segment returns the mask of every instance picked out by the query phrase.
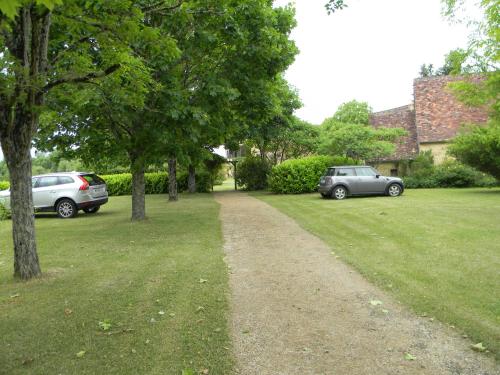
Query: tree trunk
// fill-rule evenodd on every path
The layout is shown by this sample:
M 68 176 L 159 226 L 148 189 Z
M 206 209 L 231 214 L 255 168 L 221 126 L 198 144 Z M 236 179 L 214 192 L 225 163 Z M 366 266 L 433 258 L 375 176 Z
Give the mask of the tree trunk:
M 34 211 L 32 198 L 31 163 L 31 157 L 30 153 L 32 138 L 37 133 L 40 108 L 44 102 L 44 91 L 41 87 L 46 84 L 48 42 L 51 16 L 49 10 L 43 11 L 31 4 L 20 9 L 13 29 L 4 40 L 4 44 L 17 62 L 12 71 L 12 86 L 10 90 L 0 91 L 0 140 L 10 176 L 12 230 L 14 246 L 14 276 L 26 280 L 40 275 L 41 273 L 36 247 Z
M 188 170 L 188 192 L 191 193 L 196 193 L 196 183 L 195 168 L 193 165 L 189 165 Z
M 178 199 L 177 178 L 177 163 L 175 158 L 172 158 L 168 160 L 169 176 L 169 201 L 177 201 Z
M 36 247 L 34 210 L 32 197 L 31 164 L 30 147 L 24 147 L 24 150 L 12 153 L 12 149 L 4 150 L 6 161 L 9 168 L 10 178 L 12 231 L 14 246 L 14 276 L 26 280 L 40 275 L 41 271 Z
M 141 221 L 146 219 L 145 196 L 145 172 L 144 163 L 137 160 L 133 161 L 131 170 L 132 174 L 132 214 L 131 221 Z

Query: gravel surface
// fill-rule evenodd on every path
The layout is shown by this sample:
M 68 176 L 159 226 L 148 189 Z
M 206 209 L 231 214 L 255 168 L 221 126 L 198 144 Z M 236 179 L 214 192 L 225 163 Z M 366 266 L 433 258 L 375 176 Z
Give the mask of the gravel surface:
M 392 298 L 368 282 L 358 273 L 335 257 L 331 248 L 315 236 L 304 230 L 293 220 L 267 204 L 244 193 L 226 192 L 216 194 L 216 199 L 221 205 L 221 217 L 225 242 L 226 260 L 230 269 L 231 305 L 231 325 L 234 353 L 237 363 L 236 373 L 246 375 L 313 375 L 327 374 L 331 375 L 454 374 L 492 375 L 500 374 L 500 367 L 491 356 L 471 351 L 471 343 L 443 324 L 415 315 Z

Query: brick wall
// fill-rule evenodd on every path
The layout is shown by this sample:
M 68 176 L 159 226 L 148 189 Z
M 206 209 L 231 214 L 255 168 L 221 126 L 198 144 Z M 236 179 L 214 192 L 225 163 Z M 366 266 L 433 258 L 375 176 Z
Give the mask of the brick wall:
M 373 113 L 370 118 L 370 124 L 375 127 L 403 128 L 408 132 L 407 136 L 402 137 L 397 141 L 395 154 L 382 160 L 400 160 L 413 159 L 418 153 L 417 133 L 415 123 L 415 115 L 411 105 L 400 107 L 389 110 Z
M 477 123 L 479 124 L 487 122 L 487 112 L 485 108 L 481 108 L 469 107 L 458 101 L 447 87 L 448 82 L 467 79 L 477 83 L 483 79 L 477 75 L 472 75 L 467 77 L 461 76 L 448 76 L 430 77 L 415 79 L 414 84 L 414 100 L 416 123 L 419 143 L 432 142 L 440 142 L 449 140 L 456 136 L 457 132 L 463 124 L 470 123 Z

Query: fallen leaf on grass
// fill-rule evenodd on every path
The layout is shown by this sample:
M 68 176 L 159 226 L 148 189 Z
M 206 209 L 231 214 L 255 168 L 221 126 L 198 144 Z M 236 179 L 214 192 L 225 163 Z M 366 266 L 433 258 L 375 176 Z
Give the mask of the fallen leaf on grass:
M 476 345 L 471 345 L 472 349 L 479 352 L 483 352 L 487 349 L 483 344 L 481 341 L 480 343 L 474 344 Z
M 221 332 L 221 328 L 217 328 L 213 330 L 215 331 L 213 332 L 219 333 L 217 332 Z
M 370 303 L 372 306 L 376 306 L 384 304 L 383 303 L 383 302 L 379 300 L 371 300 Z
M 386 309 L 382 309 L 382 311 L 384 314 L 388 314 L 390 312 Z
M 108 331 L 111 327 L 112 325 L 110 321 L 108 320 L 103 320 L 105 321 L 100 321 L 98 324 L 99 328 L 104 331 Z
M 20 294 L 16 293 L 12 295 L 11 294 L 10 298 L 16 298 L 20 297 Z
M 206 309 L 202 306 L 198 306 L 198 309 L 197 307 L 196 312 L 200 312 L 205 310 Z
M 176 314 L 174 313 L 169 313 L 170 318 L 171 317 L 175 317 Z
M 201 372 L 202 375 L 208 375 L 209 374 L 209 370 L 207 369 L 203 369 Z
M 184 369 L 186 370 L 182 370 L 182 374 L 180 375 L 195 375 L 194 371 L 190 369 Z
M 204 284 L 202 283 L 207 283 L 208 280 L 201 278 L 200 277 L 199 283 Z
M 71 309 L 67 308 L 64 309 L 64 314 L 67 316 L 71 315 L 73 312 Z
M 165 311 L 162 310 L 157 313 L 160 315 L 165 315 Z
M 83 358 L 85 356 L 86 352 L 87 351 L 81 351 L 77 353 L 76 352 L 76 357 L 79 358 Z
M 409 353 L 405 353 L 404 358 L 409 361 L 412 361 L 416 359 L 416 357 Z

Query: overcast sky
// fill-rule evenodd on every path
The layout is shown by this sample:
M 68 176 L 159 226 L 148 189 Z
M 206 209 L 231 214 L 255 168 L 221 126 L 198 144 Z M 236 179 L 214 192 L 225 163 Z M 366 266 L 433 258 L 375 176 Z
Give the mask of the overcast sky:
M 295 62 L 288 70 L 286 76 L 289 82 L 298 89 L 304 107 L 295 113 L 304 120 L 317 124 L 333 114 L 338 106 L 344 102 L 354 99 L 368 102 L 376 112 L 408 104 L 412 101 L 412 85 L 423 63 L 431 63 L 440 67 L 444 61 L 444 55 L 452 49 L 466 46 L 468 33 L 465 25 L 451 25 L 441 14 L 441 0 L 347 0 L 348 8 L 328 16 L 324 7 L 326 0 L 295 0 L 298 25 L 292 35 L 300 51 Z M 275 5 L 285 5 L 291 1 L 276 0 Z

